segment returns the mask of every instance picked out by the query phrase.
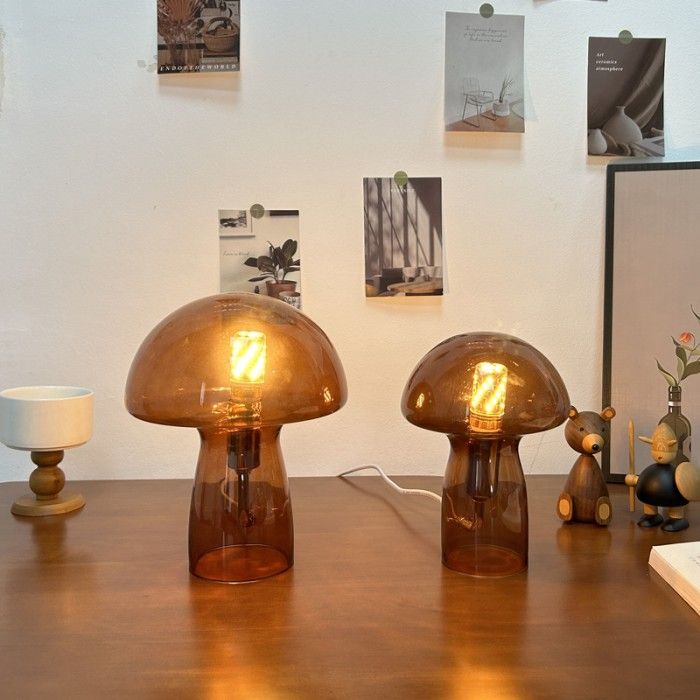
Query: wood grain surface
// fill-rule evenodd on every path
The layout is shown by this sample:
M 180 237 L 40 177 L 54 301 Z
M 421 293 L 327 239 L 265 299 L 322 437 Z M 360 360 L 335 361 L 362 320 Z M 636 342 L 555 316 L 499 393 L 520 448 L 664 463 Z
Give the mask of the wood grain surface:
M 614 516 L 610 527 L 560 523 L 554 508 L 566 476 L 529 476 L 530 564 L 528 572 L 499 580 L 472 579 L 443 568 L 440 561 L 439 505 L 430 500 L 393 494 L 377 477 L 291 479 L 296 538 L 296 563 L 291 571 L 259 583 L 239 585 L 212 584 L 189 577 L 187 566 L 187 523 L 190 481 L 131 481 L 73 482 L 88 502 L 82 510 L 62 516 L 23 518 L 9 514 L 11 502 L 26 489 L 26 484 L 0 484 L 0 684 L 4 698 L 401 698 L 693 698 L 700 682 L 700 618 L 647 564 L 651 545 L 700 539 L 700 507 L 689 507 L 690 529 L 675 535 L 636 527 L 637 514 L 628 513 L 625 486 L 611 487 Z M 402 486 L 441 489 L 438 477 L 399 477 Z

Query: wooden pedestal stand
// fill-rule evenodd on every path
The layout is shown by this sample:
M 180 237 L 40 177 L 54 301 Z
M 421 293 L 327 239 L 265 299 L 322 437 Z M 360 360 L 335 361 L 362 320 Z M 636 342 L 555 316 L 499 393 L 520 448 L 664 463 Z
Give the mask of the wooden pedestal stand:
M 16 515 L 29 516 L 41 516 L 63 514 L 81 508 L 86 503 L 82 495 L 73 493 L 60 494 L 65 484 L 65 476 L 63 471 L 58 465 L 65 455 L 63 449 L 53 451 L 31 451 L 31 460 L 38 467 L 30 474 L 29 485 L 34 495 L 26 494 L 12 503 L 11 512 Z

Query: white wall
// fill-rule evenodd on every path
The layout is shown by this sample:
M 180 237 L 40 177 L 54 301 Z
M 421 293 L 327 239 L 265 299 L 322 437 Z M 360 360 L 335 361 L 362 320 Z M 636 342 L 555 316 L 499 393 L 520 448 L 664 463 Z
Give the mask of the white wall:
M 558 367 L 579 409 L 600 405 L 605 162 L 586 157 L 586 59 L 588 35 L 615 35 L 625 27 L 638 36 L 668 36 L 666 106 L 668 143 L 677 148 L 698 144 L 697 77 L 700 19 L 696 0 L 554 1 L 498 0 L 496 12 L 526 14 L 526 135 L 442 133 L 444 11 L 477 11 L 480 3 L 431 0 L 243 0 L 242 74 L 159 77 L 147 69 L 155 53 L 155 0 L 119 0 L 97 3 L 0 0 L 2 43 L 0 143 L 0 387 L 42 382 L 86 385 L 96 391 L 96 429 L 92 442 L 66 456 L 68 478 L 190 477 L 198 451 L 196 431 L 145 424 L 127 415 L 121 397 L 132 355 L 147 332 L 166 314 L 188 301 L 218 291 L 218 209 L 262 204 L 268 208 L 300 208 L 305 311 L 329 333 L 343 360 L 351 390 L 348 405 L 332 418 L 286 427 L 282 437 L 290 475 L 328 474 L 371 461 L 394 473 L 442 473 L 447 455 L 447 439 L 409 425 L 400 415 L 399 401 L 405 380 L 420 357 L 437 342 L 459 332 L 493 329 L 517 334 L 541 349 Z M 362 176 L 391 175 L 400 168 L 412 176 L 442 176 L 449 292 L 443 298 L 365 299 L 363 291 Z M 527 472 L 566 472 L 575 458 L 558 430 L 523 440 L 524 465 Z M 0 449 L 0 480 L 25 480 L 29 470 L 28 455 Z M 661 408 L 665 391 L 661 379 L 657 390 Z

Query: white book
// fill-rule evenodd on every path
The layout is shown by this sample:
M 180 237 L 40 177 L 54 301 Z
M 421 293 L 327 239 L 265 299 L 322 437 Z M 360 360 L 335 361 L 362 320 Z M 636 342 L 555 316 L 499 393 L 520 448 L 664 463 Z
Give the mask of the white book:
M 668 545 L 652 546 L 648 564 L 700 615 L 700 542 L 684 542 Z

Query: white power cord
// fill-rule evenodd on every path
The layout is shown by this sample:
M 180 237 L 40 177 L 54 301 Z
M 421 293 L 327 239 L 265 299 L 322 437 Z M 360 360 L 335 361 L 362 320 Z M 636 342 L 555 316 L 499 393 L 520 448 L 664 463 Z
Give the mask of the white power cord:
M 433 492 L 421 489 L 406 489 L 401 487 L 388 477 L 384 471 L 379 467 L 375 465 L 366 465 L 348 470 L 337 475 L 341 478 L 356 472 L 368 469 L 372 469 L 378 472 L 382 479 L 394 490 L 402 495 L 413 495 L 424 496 L 442 504 L 442 497 Z M 448 493 L 446 493 L 447 502 L 452 516 L 447 519 L 469 530 L 479 529 L 482 524 L 482 519 L 477 516 L 459 516 L 456 512 L 453 502 Z
M 421 489 L 409 489 L 403 488 L 390 479 L 382 469 L 375 465 L 364 465 L 366 466 L 357 467 L 338 474 L 338 477 L 343 477 L 356 472 L 368 469 L 372 469 L 378 472 L 382 479 L 394 490 L 403 495 L 414 495 L 425 496 L 439 503 L 443 502 L 441 496 L 433 492 Z

